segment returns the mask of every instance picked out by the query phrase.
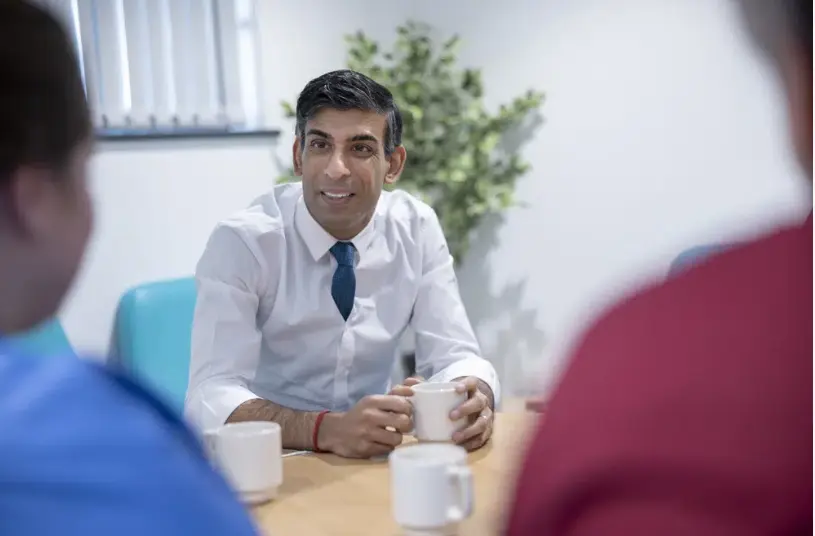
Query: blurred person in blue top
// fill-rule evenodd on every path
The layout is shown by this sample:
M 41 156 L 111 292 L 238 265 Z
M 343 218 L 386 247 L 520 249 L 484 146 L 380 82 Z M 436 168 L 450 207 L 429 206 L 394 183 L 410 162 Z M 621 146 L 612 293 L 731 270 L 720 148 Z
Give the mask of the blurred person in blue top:
M 92 126 L 73 44 L 55 19 L 34 4 L 20 0 L 0 0 L 0 293 L 0 534 L 29 535 L 223 535 L 235 536 L 256 534 L 249 517 L 220 476 L 211 469 L 195 437 L 177 417 L 128 379 L 98 365 L 72 357 L 46 359 L 15 354 L 7 339 L 53 316 L 77 272 L 92 226 L 92 210 L 86 182 L 88 160 L 92 149 Z

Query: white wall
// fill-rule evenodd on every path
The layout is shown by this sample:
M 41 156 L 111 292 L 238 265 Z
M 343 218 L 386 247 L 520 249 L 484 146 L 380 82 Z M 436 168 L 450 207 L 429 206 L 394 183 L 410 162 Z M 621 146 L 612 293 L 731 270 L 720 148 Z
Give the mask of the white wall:
M 486 252 L 477 252 L 461 275 L 461 284 L 487 353 L 503 360 L 504 378 L 516 388 L 527 382 L 542 389 L 550 385 L 572 339 L 600 307 L 650 277 L 661 277 L 674 255 L 689 245 L 744 236 L 800 214 L 810 206 L 811 192 L 800 176 L 787 146 L 780 91 L 764 65 L 755 57 L 729 0 L 521 0 L 479 3 L 477 10 L 463 0 L 422 3 L 441 31 L 460 32 L 465 39 L 462 62 L 483 66 L 487 100 L 493 107 L 534 86 L 548 93 L 543 112 L 546 121 L 523 150 L 535 168 L 518 186 L 518 195 L 530 208 L 512 210 L 497 231 L 496 244 Z
M 309 78 L 343 65 L 343 35 L 361 28 L 378 39 L 392 40 L 395 26 L 410 16 L 430 21 L 444 34 L 459 32 L 463 36 L 462 64 L 483 67 L 488 105 L 496 106 L 532 86 L 546 91 L 545 122 L 529 139 L 523 151 L 535 169 L 519 183 L 518 196 L 530 206 L 510 211 L 502 224 L 486 226 L 460 276 L 462 291 L 486 354 L 496 361 L 511 392 L 527 385 L 548 386 L 572 338 L 600 306 L 648 277 L 662 274 L 675 253 L 692 244 L 754 233 L 772 223 L 793 217 L 809 206 L 807 193 L 784 142 L 784 120 L 778 88 L 749 49 L 727 0 L 511 0 L 488 2 L 414 0 L 410 3 L 301 1 L 296 3 L 262 0 L 265 111 L 270 125 L 282 125 L 287 133 L 277 150 L 278 159 L 288 160 L 291 126 L 280 118 L 279 100 L 293 98 Z M 242 206 L 267 187 L 277 172 L 269 146 L 226 142 L 198 148 L 167 143 L 101 149 L 93 170 L 99 217 L 97 233 L 78 285 L 62 314 L 71 340 L 81 347 L 105 350 L 117 298 L 130 284 L 191 273 L 208 233 L 217 220 Z

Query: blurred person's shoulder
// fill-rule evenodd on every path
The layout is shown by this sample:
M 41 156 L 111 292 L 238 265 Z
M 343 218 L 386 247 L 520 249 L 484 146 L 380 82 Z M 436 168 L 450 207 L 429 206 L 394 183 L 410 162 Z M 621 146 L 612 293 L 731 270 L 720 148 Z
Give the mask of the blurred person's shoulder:
M 759 470 L 762 461 L 784 452 L 791 459 L 801 460 L 798 449 L 810 445 L 812 420 L 812 216 L 804 224 L 782 229 L 757 239 L 731 248 L 620 303 L 597 321 L 581 341 L 552 399 L 546 424 L 556 427 L 573 426 L 592 437 L 592 427 L 600 425 L 612 434 L 594 437 L 597 448 L 635 450 L 649 444 L 654 452 L 689 452 L 703 445 L 710 455 L 741 449 L 741 455 Z
M 222 478 L 211 468 L 196 437 L 177 414 L 123 372 L 75 356 L 29 356 L 5 350 L 0 340 L 0 482 L 0 531 L 13 526 L 16 534 L 51 533 L 56 530 L 70 534 L 172 534 L 184 533 L 254 535 L 254 527 Z
M 803 373 L 811 384 L 812 352 L 812 217 L 802 225 L 785 228 L 750 242 L 733 247 L 665 281 L 645 289 L 620 303 L 599 319 L 587 333 L 578 347 L 563 381 L 584 384 L 613 381 L 621 390 L 613 395 L 622 403 L 636 404 L 638 397 L 658 396 L 654 389 L 665 391 L 686 389 L 715 396 L 729 389 L 735 398 L 749 398 L 782 392 Z M 572 385 L 569 392 L 576 394 L 581 390 Z
M 651 522 L 653 534 L 668 527 L 685 527 L 672 533 L 710 534 L 697 527 L 725 519 L 736 506 L 746 526 L 786 526 L 811 520 L 812 420 L 812 216 L 802 225 L 786 228 L 740 246 L 735 246 L 667 280 L 636 293 L 602 315 L 582 337 L 547 406 L 531 446 L 517 493 L 512 535 L 535 526 L 559 535 L 558 528 L 575 522 L 587 527 L 604 525 L 606 534 L 623 534 L 637 523 Z M 704 515 L 693 509 L 682 510 L 680 504 L 704 505 Z
M 83 452 L 123 446 L 136 440 L 142 447 L 161 449 L 171 442 L 179 441 L 194 452 L 199 449 L 197 441 L 187 428 L 171 411 L 139 385 L 124 374 L 97 362 L 68 355 L 52 356 L 24 355 L 3 349 L 0 342 L 0 427 L 4 432 L 0 437 L 0 458 L 7 462 L 18 456 L 49 456 L 53 453 L 70 458 Z M 11 465 L 4 468 L 13 471 L 20 467 Z
M 778 230 L 755 240 L 734 246 L 662 282 L 635 294 L 609 311 L 586 336 L 581 353 L 596 347 L 631 347 L 665 351 L 672 354 L 692 351 L 696 355 L 713 355 L 719 361 L 746 364 L 743 359 L 747 353 L 760 360 L 773 360 L 763 350 L 773 354 L 792 343 L 801 339 L 812 330 L 812 221 L 810 216 L 804 223 Z M 697 359 L 689 354 L 683 361 Z M 661 361 L 660 356 L 652 356 L 653 360 Z M 772 347 L 758 347 L 760 342 Z

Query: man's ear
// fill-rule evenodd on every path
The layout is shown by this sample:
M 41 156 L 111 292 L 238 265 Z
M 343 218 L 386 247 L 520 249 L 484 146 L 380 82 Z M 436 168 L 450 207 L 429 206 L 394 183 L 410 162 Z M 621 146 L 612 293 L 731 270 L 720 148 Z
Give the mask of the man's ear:
M 407 156 L 405 148 L 402 146 L 397 146 L 389 157 L 388 161 L 389 163 L 389 168 L 385 178 L 385 184 L 393 184 L 397 182 L 404 168 Z
M 0 201 L 8 223 L 18 232 L 26 236 L 35 236 L 48 231 L 53 214 L 58 214 L 57 208 L 55 204 L 59 186 L 58 182 L 49 176 L 50 170 L 23 166 L 19 168 L 13 173 Z
M 302 176 L 302 146 L 301 141 L 299 136 L 296 136 L 292 146 L 294 175 L 299 177 Z

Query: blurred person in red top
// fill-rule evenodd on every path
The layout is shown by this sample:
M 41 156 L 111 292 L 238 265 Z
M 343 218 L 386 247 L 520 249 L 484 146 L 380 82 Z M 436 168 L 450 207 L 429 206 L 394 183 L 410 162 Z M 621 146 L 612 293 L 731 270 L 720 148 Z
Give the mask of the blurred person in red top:
M 649 288 L 618 305 L 596 323 L 581 342 L 546 409 L 521 471 L 506 533 L 512 536 L 635 536 L 639 535 L 740 536 L 812 534 L 813 260 L 812 215 L 803 224 L 781 230 L 725 252 L 664 283 Z M 810 181 L 812 176 L 812 0 L 740 0 L 741 8 L 752 33 L 784 82 L 793 146 Z

